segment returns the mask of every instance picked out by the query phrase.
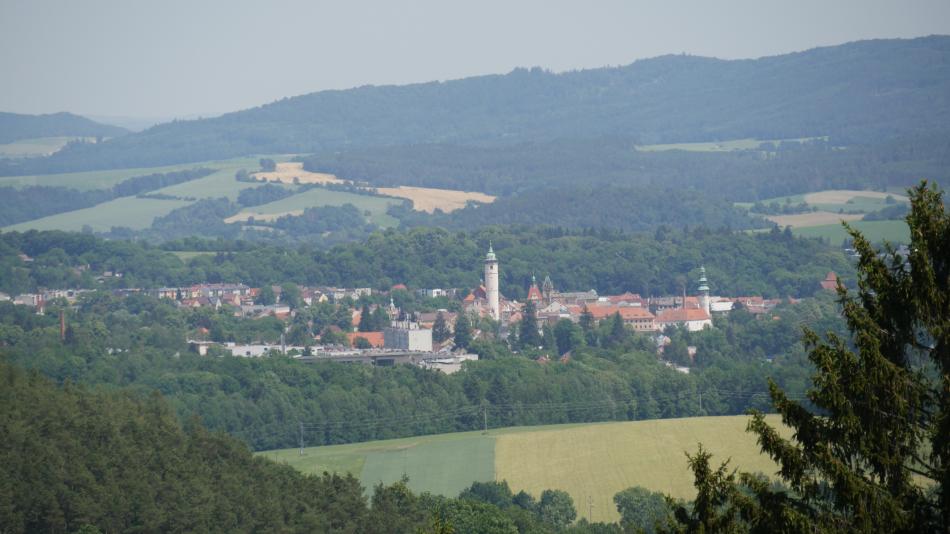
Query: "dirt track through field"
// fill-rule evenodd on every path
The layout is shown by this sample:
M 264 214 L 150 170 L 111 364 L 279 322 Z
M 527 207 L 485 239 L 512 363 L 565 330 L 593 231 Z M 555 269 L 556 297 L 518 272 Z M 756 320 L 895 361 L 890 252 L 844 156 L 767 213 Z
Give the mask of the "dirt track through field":
M 841 221 L 853 221 L 862 219 L 864 214 L 843 214 L 824 211 L 813 212 L 790 215 L 768 216 L 767 218 L 782 227 L 788 226 L 795 228 L 819 226 L 838 223 Z
M 850 190 L 828 190 L 804 195 L 805 202 L 811 204 L 846 204 L 851 198 L 860 197 L 879 199 L 884 199 L 889 196 L 893 197 L 896 201 L 908 201 L 908 197 L 897 194 L 892 194 L 874 191 Z

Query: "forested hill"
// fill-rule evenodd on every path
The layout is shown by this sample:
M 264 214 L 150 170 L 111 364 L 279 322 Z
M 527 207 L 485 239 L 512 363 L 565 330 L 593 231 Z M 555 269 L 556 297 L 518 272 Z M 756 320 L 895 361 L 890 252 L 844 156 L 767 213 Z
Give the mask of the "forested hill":
M 9 143 L 17 140 L 47 137 L 65 137 L 69 136 L 84 137 L 117 137 L 129 133 L 125 129 L 115 126 L 102 124 L 80 116 L 64 112 L 52 114 L 32 115 L 0 112 L 0 143 Z
M 571 138 L 622 137 L 640 144 L 746 138 L 772 139 L 829 136 L 843 144 L 946 129 L 950 116 L 950 36 L 932 36 L 918 39 L 865 41 L 752 60 L 722 60 L 689 56 L 665 56 L 636 62 L 627 66 L 555 74 L 539 69 L 519 69 L 507 74 L 401 86 L 369 86 L 341 91 L 323 91 L 209 119 L 168 123 L 96 146 L 75 146 L 26 167 L 1 169 L 3 173 L 32 172 L 155 165 L 205 160 L 257 153 L 315 152 L 351 147 L 420 143 L 509 144 Z

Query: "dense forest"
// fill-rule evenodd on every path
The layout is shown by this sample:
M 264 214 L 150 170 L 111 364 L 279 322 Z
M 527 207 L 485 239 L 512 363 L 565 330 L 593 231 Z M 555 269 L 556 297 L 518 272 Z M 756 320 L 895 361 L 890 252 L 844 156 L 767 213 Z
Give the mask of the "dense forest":
M 526 191 L 510 197 L 500 197 L 490 204 L 471 203 L 463 209 L 446 214 L 429 215 L 401 205 L 389 208 L 389 213 L 398 218 L 404 227 L 423 226 L 436 226 L 445 228 L 468 229 L 494 225 L 554 225 L 572 229 L 603 228 L 636 232 L 654 230 L 661 226 L 678 229 L 693 227 L 740 229 L 770 227 L 771 223 L 727 201 L 691 190 L 680 191 L 658 187 L 604 185 L 569 186 L 553 189 L 544 188 Z
M 0 291 L 15 294 L 39 288 L 104 287 L 94 277 L 104 271 L 121 272 L 124 276 L 106 280 L 107 287 L 143 287 L 180 286 L 204 282 L 243 282 L 252 286 L 286 283 L 387 289 L 400 282 L 414 288 L 476 287 L 481 278 L 481 263 L 491 241 L 501 261 L 501 292 L 510 298 L 523 298 L 532 276 L 550 276 L 559 290 L 589 290 L 613 294 L 629 291 L 646 295 L 678 294 L 697 277 L 700 265 L 705 265 L 715 293 L 725 295 L 810 296 L 829 270 L 847 278 L 853 269 L 840 250 L 815 240 L 796 238 L 786 231 L 747 234 L 703 229 L 673 230 L 661 227 L 652 234 L 633 234 L 604 230 L 571 231 L 558 228 L 488 227 L 471 232 L 452 232 L 431 227 L 373 233 L 364 242 L 339 244 L 327 250 L 305 245 L 296 247 L 240 241 L 185 239 L 164 244 L 167 250 L 209 251 L 184 261 L 175 255 L 145 243 L 101 239 L 94 236 L 62 232 L 0 232 Z M 22 253 L 33 259 L 27 262 L 18 256 Z
M 621 138 L 537 142 L 498 147 L 479 147 L 439 144 L 353 149 L 317 154 L 302 159 L 307 170 L 328 173 L 377 186 L 409 185 L 478 191 L 496 195 L 538 194 L 539 189 L 590 187 L 644 187 L 682 192 L 699 191 L 713 204 L 722 199 L 751 202 L 776 197 L 826 189 L 877 189 L 911 186 L 924 177 L 944 184 L 950 181 L 950 138 L 945 131 L 837 146 L 836 139 L 783 143 L 776 147 L 720 152 L 690 152 L 682 150 L 638 151 L 634 142 Z M 574 200 L 592 210 L 597 206 L 580 195 Z M 536 208 L 530 213 L 542 219 L 545 213 Z M 636 218 L 636 211 L 626 216 Z
M 780 139 L 827 136 L 844 146 L 921 133 L 945 132 L 950 116 L 946 96 L 950 91 L 950 37 L 934 36 L 914 39 L 865 41 L 752 60 L 729 61 L 683 55 L 641 60 L 626 66 L 557 73 L 537 69 L 516 69 L 508 74 L 399 86 L 368 86 L 342 91 L 326 91 L 295 97 L 214 118 L 167 123 L 96 145 L 72 145 L 50 157 L 0 165 L 0 174 L 23 174 L 160 165 L 211 160 L 251 154 L 320 152 L 355 147 L 441 143 L 472 145 L 508 145 L 566 139 L 622 138 L 640 144 L 755 138 Z
M 299 215 L 289 214 L 270 220 L 255 220 L 253 216 L 242 222 L 224 222 L 227 218 L 236 214 L 245 208 L 256 205 L 277 194 L 292 194 L 291 190 L 269 185 L 243 190 L 236 203 L 226 198 L 203 199 L 155 218 L 149 228 L 138 231 L 123 227 L 114 227 L 101 235 L 108 238 L 142 240 L 158 243 L 198 236 L 209 239 L 243 240 L 262 243 L 291 245 L 305 243 L 308 247 L 327 248 L 340 243 L 361 241 L 380 228 L 367 220 L 363 213 L 352 205 L 311 207 L 305 209 Z M 275 188 L 270 190 L 257 191 L 269 187 Z
M 63 532 L 89 534 L 107 532 L 344 532 L 377 534 L 428 532 L 446 532 L 446 526 L 468 533 L 502 533 L 605 532 L 620 533 L 619 525 L 588 525 L 585 520 L 571 526 L 577 512 L 571 499 L 564 491 L 546 490 L 536 497 L 521 491 L 514 496 L 506 483 L 475 483 L 457 498 L 412 493 L 403 481 L 365 491 L 356 478 L 336 474 L 304 475 L 292 468 L 252 454 L 243 444 L 231 437 L 206 430 L 195 418 L 182 425 L 162 396 L 121 389 L 88 388 L 69 384 L 58 387 L 36 373 L 27 372 L 0 361 L 0 404 L 0 431 L 5 438 L 0 442 L 0 529 L 11 532 Z
M 375 367 L 327 362 L 310 364 L 279 356 L 267 358 L 203 357 L 189 351 L 185 340 L 205 328 L 215 340 L 257 342 L 280 335 L 284 326 L 275 320 L 236 319 L 229 309 L 178 309 L 169 302 L 136 295 L 119 298 L 100 292 L 83 296 L 77 310 L 64 309 L 68 326 L 64 343 L 59 337 L 57 303 L 48 303 L 46 315 L 37 315 L 25 307 L 0 302 L 0 352 L 7 361 L 40 371 L 59 382 L 98 384 L 161 392 L 184 419 L 197 415 L 211 429 L 227 431 L 257 449 L 292 447 L 298 442 L 296 421 L 307 421 L 314 428 L 306 437 L 310 444 L 341 443 L 480 428 L 484 409 L 493 427 L 609 420 L 628 420 L 742 413 L 749 407 L 768 409 L 765 377 L 770 376 L 788 390 L 801 394 L 811 371 L 800 343 L 800 326 L 807 325 L 818 330 L 842 332 L 844 328 L 830 296 L 777 308 L 773 315 L 783 320 L 760 321 L 743 310 L 717 322 L 717 329 L 695 333 L 672 331 L 667 359 L 695 367 L 691 374 L 682 374 L 658 362 L 654 340 L 626 329 L 612 317 L 595 324 L 561 323 L 542 339 L 543 349 L 530 349 L 494 338 L 489 324 L 484 335 L 468 345 L 484 359 L 452 376 L 411 366 Z M 333 316 L 333 304 L 299 308 L 290 332 L 317 333 Z M 533 359 L 545 354 L 556 358 L 545 366 Z M 698 347 L 693 363 L 685 353 L 685 346 Z M 570 351 L 570 362 L 558 362 L 556 356 Z M 258 339 L 247 337 L 256 330 Z
M 19 140 L 47 137 L 94 137 L 98 138 L 117 137 L 130 133 L 125 129 L 115 126 L 98 123 L 86 118 L 69 113 L 59 113 L 40 115 L 28 115 L 4 112 L 0 112 L 0 144 L 8 143 Z

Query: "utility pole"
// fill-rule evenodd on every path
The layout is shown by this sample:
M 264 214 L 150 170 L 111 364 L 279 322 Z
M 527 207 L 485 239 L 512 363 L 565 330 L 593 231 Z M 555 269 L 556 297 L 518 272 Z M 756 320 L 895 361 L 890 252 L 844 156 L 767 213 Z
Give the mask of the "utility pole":
M 300 456 L 304 456 L 304 425 L 302 421 L 299 421 L 299 430 L 300 450 L 299 452 Z
M 592 523 L 593 522 L 592 518 L 592 514 L 593 502 L 592 498 L 590 495 L 587 497 L 588 507 L 588 521 Z
M 483 405 L 483 432 L 487 433 L 488 428 L 487 417 L 487 405 Z
M 699 407 L 700 415 L 702 415 L 702 392 L 701 390 L 697 393 L 699 393 Z

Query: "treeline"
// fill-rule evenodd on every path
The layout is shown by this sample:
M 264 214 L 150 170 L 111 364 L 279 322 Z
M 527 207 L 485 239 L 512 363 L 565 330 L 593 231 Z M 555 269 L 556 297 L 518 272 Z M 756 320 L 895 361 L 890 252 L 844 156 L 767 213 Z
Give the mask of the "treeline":
M 711 198 L 753 202 L 765 199 L 827 189 L 881 189 L 894 186 L 911 186 L 924 177 L 942 183 L 950 182 L 950 139 L 945 132 L 911 134 L 867 143 L 850 143 L 842 150 L 843 139 L 817 140 L 791 144 L 799 148 L 766 152 L 759 150 L 743 150 L 728 152 L 694 152 L 681 150 L 639 151 L 629 138 L 603 138 L 595 140 L 562 140 L 493 147 L 429 144 L 375 148 L 356 148 L 316 154 L 302 159 L 307 170 L 331 173 L 349 180 L 364 181 L 376 186 L 409 185 L 477 191 L 506 196 L 547 188 L 576 188 L 579 182 L 589 187 L 615 186 L 652 188 L 682 192 L 694 190 Z M 579 196 L 575 201 L 593 211 L 598 207 Z
M 375 224 L 368 222 L 363 214 L 351 204 L 305 208 L 300 215 L 284 215 L 272 220 L 249 218 L 245 221 L 225 222 L 226 219 L 255 204 L 236 203 L 224 197 L 211 199 L 203 199 L 155 218 L 149 228 L 137 231 L 122 227 L 114 227 L 102 235 L 107 238 L 145 240 L 156 243 L 185 239 L 194 236 L 204 239 L 216 239 L 239 240 L 290 246 L 301 243 L 320 248 L 327 248 L 337 244 L 363 240 L 379 228 Z M 258 202 L 270 197 L 271 193 L 259 194 L 255 192 L 244 196 L 244 202 Z
M 671 228 L 696 227 L 743 229 L 771 226 L 770 223 L 718 197 L 701 193 L 695 190 L 676 190 L 658 187 L 632 186 L 616 186 L 605 184 L 598 186 L 582 185 L 532 189 L 507 197 L 500 197 L 490 204 L 471 203 L 463 209 L 444 214 L 431 215 L 400 205 L 391 207 L 388 213 L 400 219 L 404 226 L 435 226 L 458 229 L 468 229 L 494 225 L 520 225 L 545 224 L 577 229 L 588 228 L 608 228 L 635 232 L 652 230 L 664 225 Z
M 71 385 L 58 387 L 34 373 L 0 362 L 0 400 L 5 408 L 0 414 L 0 487 L 4 498 L 0 513 L 0 527 L 6 532 L 78 532 L 89 534 L 104 532 L 323 532 L 402 533 L 454 531 L 477 533 L 514 533 L 593 532 L 585 521 L 571 527 L 577 513 L 568 493 L 547 489 L 537 498 L 522 491 L 514 496 L 505 483 L 475 483 L 457 498 L 412 493 L 404 482 L 373 487 L 369 499 L 356 477 L 336 474 L 305 475 L 292 468 L 252 454 L 243 444 L 223 434 L 209 432 L 194 418 L 182 426 L 169 406 L 159 395 L 143 395 L 131 390 L 97 390 Z M 596 532 L 620 532 L 618 525 L 598 525 Z
M 107 280 L 107 287 L 145 287 L 180 286 L 206 282 L 239 281 L 254 286 L 286 283 L 386 289 L 401 282 L 412 288 L 474 288 L 480 283 L 482 261 L 491 241 L 501 261 L 501 292 L 509 298 L 524 298 L 532 276 L 550 276 L 560 291 L 597 289 L 602 294 L 618 294 L 628 290 L 645 295 L 680 294 L 685 287 L 692 292 L 700 265 L 705 264 L 714 293 L 723 295 L 810 296 L 829 270 L 847 279 L 853 269 L 841 251 L 816 240 L 796 238 L 786 231 L 750 234 L 702 229 L 676 230 L 660 228 L 651 235 L 605 231 L 572 231 L 558 228 L 488 227 L 470 233 L 428 228 L 374 233 L 362 242 L 337 245 L 325 250 L 306 245 L 297 247 L 246 242 L 182 240 L 163 245 L 174 251 L 186 245 L 198 250 L 217 250 L 214 254 L 196 256 L 186 261 L 146 243 L 109 240 L 79 234 L 54 231 L 0 233 L 0 291 L 14 294 L 38 288 L 101 287 L 93 278 L 104 271 L 121 272 L 124 276 Z M 24 263 L 19 253 L 32 257 L 33 261 Z
M 0 187 L 0 226 L 9 225 L 50 215 L 89 207 L 121 197 L 132 196 L 204 177 L 212 173 L 214 169 L 202 168 L 195 168 L 186 170 L 166 173 L 157 173 L 129 178 L 108 189 L 102 189 L 82 191 L 65 187 L 36 186 L 16 187 Z
M 45 159 L 0 167 L 1 174 L 31 174 L 107 168 L 136 167 L 221 159 L 250 154 L 322 152 L 354 147 L 449 143 L 464 145 L 510 145 L 570 138 L 591 139 L 622 136 L 638 144 L 670 143 L 750 138 L 777 139 L 830 136 L 845 146 L 923 132 L 945 132 L 950 116 L 944 96 L 948 91 L 950 39 L 942 35 L 915 39 L 865 41 L 758 59 L 729 61 L 682 55 L 641 60 L 624 67 L 594 69 L 556 74 L 538 68 L 516 69 L 508 74 L 399 86 L 366 86 L 343 91 L 324 91 L 281 100 L 264 106 L 207 119 L 168 123 L 97 145 L 74 145 Z
M 10 143 L 18 140 L 47 137 L 116 137 L 128 134 L 128 130 L 120 127 L 98 123 L 84 117 L 64 112 L 51 114 L 33 115 L 0 112 L 0 144 Z
M 127 387 L 161 392 L 184 419 L 197 415 L 208 428 L 229 432 L 259 450 L 294 446 L 299 439 L 297 421 L 308 422 L 307 444 L 329 444 L 478 429 L 486 412 L 492 427 L 615 420 L 630 420 L 742 413 L 750 407 L 768 409 L 766 374 L 792 391 L 801 391 L 811 371 L 796 336 L 802 324 L 842 331 L 829 297 L 806 305 L 786 306 L 775 312 L 781 321 L 752 321 L 745 317 L 724 319 L 719 331 L 688 334 L 689 343 L 698 347 L 694 373 L 682 374 L 657 362 L 656 342 L 606 320 L 599 325 L 568 325 L 579 332 L 564 337 L 569 344 L 560 348 L 561 334 L 543 340 L 543 349 L 525 348 L 514 355 L 504 341 L 494 338 L 490 328 L 468 346 L 484 359 L 451 376 L 413 366 L 373 367 L 328 362 L 307 364 L 282 356 L 255 358 L 200 356 L 189 351 L 184 341 L 204 328 L 216 339 L 235 331 L 252 343 L 274 335 L 261 330 L 272 327 L 279 333 L 282 325 L 272 320 L 235 319 L 229 310 L 177 309 L 171 303 L 141 296 L 119 299 L 100 293 L 84 297 L 77 313 L 66 309 L 66 342 L 59 341 L 58 304 L 49 302 L 46 316 L 37 316 L 25 307 L 0 302 L 0 352 L 9 362 L 38 370 L 57 381 Z M 300 321 L 293 321 L 291 337 L 307 325 L 306 313 Z M 571 351 L 569 362 L 558 361 L 563 348 Z M 257 330 L 261 338 L 249 339 L 246 334 Z M 548 355 L 548 364 L 532 359 Z M 685 334 L 672 332 L 675 341 Z

